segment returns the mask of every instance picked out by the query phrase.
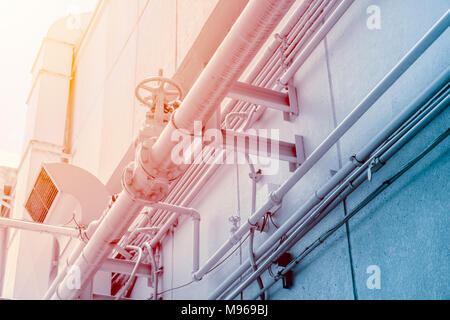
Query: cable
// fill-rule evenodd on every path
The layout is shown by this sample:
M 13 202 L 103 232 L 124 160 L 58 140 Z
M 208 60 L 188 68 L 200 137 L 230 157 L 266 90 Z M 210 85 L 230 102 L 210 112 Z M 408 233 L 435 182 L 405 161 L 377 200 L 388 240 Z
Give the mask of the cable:
M 242 245 L 247 239 L 249 237 L 249 233 L 234 250 L 221 261 L 219 262 L 204 275 L 206 275 L 210 273 L 221 265 L 229 259 Z M 159 296 L 168 292 L 174 291 L 188 286 L 194 283 L 195 281 L 196 280 L 192 280 L 180 286 L 179 286 L 159 292 L 158 295 Z
M 235 253 L 242 245 L 248 238 L 250 235 L 251 234 L 247 234 L 247 235 L 235 249 L 229 254 L 219 262 L 207 272 L 206 271 L 205 275 L 210 273 L 221 265 Z
M 152 247 L 151 247 L 149 242 L 145 242 L 144 245 L 148 252 L 150 260 L 151 265 L 153 270 L 152 269 L 153 277 L 153 284 L 154 290 L 153 299 L 156 300 L 157 300 L 158 292 L 158 269 L 157 264 L 153 251 Z
M 415 158 L 409 162 L 399 171 L 390 178 L 386 180 L 362 201 L 342 220 L 330 229 L 324 233 L 306 248 L 287 266 L 275 276 L 275 280 L 279 280 L 285 272 L 289 271 L 293 267 L 298 264 L 310 253 L 321 244 L 355 215 L 387 188 L 393 184 L 398 179 L 412 167 L 423 158 L 450 135 L 450 127 L 446 131 L 437 138 L 423 151 Z
M 159 293 L 157 294 L 160 295 L 165 294 L 165 293 L 180 289 L 189 285 L 190 285 L 196 281 L 192 280 L 191 281 L 185 284 L 181 285 L 177 287 L 172 288 L 167 290 L 162 291 Z
M 138 257 L 134 267 L 128 280 L 124 287 L 121 288 L 117 294 L 115 298 L 115 300 L 120 300 L 118 299 L 122 298 L 123 294 L 128 291 L 128 289 L 132 282 L 136 273 L 137 269 L 139 266 L 141 262 L 143 254 L 143 252 L 142 248 L 134 246 L 127 246 L 126 248 L 130 249 L 135 250 L 138 252 Z
M 249 234 L 249 257 L 251 265 L 254 271 L 257 271 L 258 268 L 255 260 L 255 256 L 253 251 L 254 233 L 254 228 L 251 228 Z M 261 277 L 259 276 L 258 275 L 257 280 L 258 284 L 261 290 L 265 289 L 264 288 L 264 285 Z M 265 300 L 265 293 L 263 292 L 260 296 L 261 300 Z

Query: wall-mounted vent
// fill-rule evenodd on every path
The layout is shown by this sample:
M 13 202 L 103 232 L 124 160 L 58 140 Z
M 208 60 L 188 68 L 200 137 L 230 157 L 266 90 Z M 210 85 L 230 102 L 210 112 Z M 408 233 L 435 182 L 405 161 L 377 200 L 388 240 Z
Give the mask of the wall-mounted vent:
M 108 206 L 110 199 L 110 194 L 106 188 L 97 178 L 87 171 L 81 168 L 65 163 L 44 163 L 35 182 L 34 186 L 26 200 L 25 207 L 34 222 L 56 225 L 66 224 L 73 219 L 75 223 L 83 226 L 87 226 L 94 220 L 98 219 L 103 212 Z
M 58 190 L 46 171 L 45 168 L 42 168 L 37 179 L 28 199 L 26 203 L 25 207 L 32 218 L 36 222 L 43 223 L 58 193 Z

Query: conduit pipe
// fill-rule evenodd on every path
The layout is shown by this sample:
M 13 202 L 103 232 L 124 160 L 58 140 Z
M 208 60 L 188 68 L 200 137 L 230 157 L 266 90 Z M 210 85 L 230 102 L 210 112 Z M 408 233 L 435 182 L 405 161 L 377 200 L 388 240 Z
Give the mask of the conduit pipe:
M 268 81 L 273 82 L 272 77 L 267 75 L 267 72 L 272 72 L 268 68 L 273 65 L 275 61 L 280 58 L 281 52 L 276 52 L 281 49 L 280 44 L 287 41 L 287 44 L 292 45 L 292 41 L 300 30 L 304 29 L 309 20 L 305 18 L 305 12 L 313 10 L 319 2 L 315 3 L 314 8 L 310 6 L 313 1 L 309 0 L 303 2 L 296 10 L 286 25 L 280 33 L 276 35 L 271 45 L 270 44 L 265 53 L 256 66 L 251 69 L 253 69 L 250 75 L 246 77 L 246 82 L 253 83 L 256 85 L 267 87 L 267 86 L 271 87 Z M 203 170 L 190 170 L 186 173 L 190 176 L 202 176 L 202 178 L 196 183 L 194 188 L 187 196 L 183 196 L 184 200 L 181 204 L 188 205 L 190 200 L 197 194 L 199 189 L 213 172 L 217 169 L 217 165 L 213 165 L 205 172 L 206 179 L 203 179 Z M 245 110 L 250 105 L 247 103 L 238 102 L 238 103 L 228 103 L 223 114 L 225 115 L 229 114 L 234 105 L 239 110 Z M 184 186 L 186 183 L 178 183 L 172 194 L 168 199 L 170 201 L 178 201 L 184 193 L 180 193 L 180 186 Z M 312 12 L 308 14 L 308 17 L 314 16 Z M 185 190 L 189 189 L 192 187 L 184 188 Z M 279 69 L 279 65 L 274 69 Z M 187 183 L 187 184 L 191 185 L 193 182 Z M 293 28 L 297 29 L 294 33 Z M 232 123 L 236 124 L 237 120 Z M 160 219 L 154 223 L 158 223 Z
M 322 243 L 347 221 L 350 219 L 366 205 L 371 201 L 379 194 L 396 180 L 409 169 L 405 166 L 405 171 L 401 171 L 394 176 L 384 182 L 353 209 L 351 213 L 337 225 L 332 229 L 321 235 L 321 237 L 312 244 L 308 246 L 305 250 L 292 261 L 280 272 L 275 276 L 265 288 L 259 291 L 257 295 L 255 295 L 253 299 L 257 299 L 257 296 L 269 289 L 274 284 L 284 275 L 293 268 L 299 263 L 311 252 Z M 448 137 L 449 132 L 449 128 L 445 133 L 439 137 L 426 149 L 417 157 L 411 162 L 407 165 L 408 167 L 427 154 Z M 356 181 L 355 184 L 358 185 L 359 181 Z
M 280 254 L 286 251 L 299 240 L 316 224 L 329 212 L 335 208 L 346 196 L 352 192 L 369 176 L 364 174 L 373 160 L 378 159 L 381 165 L 391 157 L 393 152 L 397 152 L 406 142 L 417 134 L 420 130 L 440 113 L 449 103 L 448 88 L 446 88 L 447 93 L 439 97 L 428 106 L 424 107 L 426 111 L 420 110 L 419 115 L 415 114 L 420 120 L 415 119 L 404 127 L 386 142 L 382 144 L 382 148 L 377 150 L 375 154 L 362 165 L 349 177 L 347 177 L 345 181 L 340 183 L 339 187 L 326 197 L 319 205 L 315 206 L 313 211 L 306 214 L 304 216 L 291 233 L 276 250 L 276 254 Z M 274 261 L 275 254 L 268 257 L 266 253 L 260 258 L 263 259 L 262 266 L 267 262 Z M 378 170 L 377 166 L 372 171 Z M 407 141 L 404 140 L 407 135 Z M 391 153 L 389 156 L 385 154 Z
M 311 0 L 307 0 L 309 1 L 304 1 L 306 2 L 302 4 L 298 11 L 297 10 L 295 16 L 301 16 L 304 12 L 306 10 L 307 4 L 311 2 Z M 274 46 L 273 50 L 277 49 Z M 293 21 L 290 22 L 293 23 Z
M 301 5 L 295 12 L 293 16 L 279 34 L 276 35 L 274 40 L 268 47 L 262 57 L 252 71 L 246 78 L 246 82 L 250 83 L 254 82 L 263 71 L 267 68 L 268 64 L 272 61 L 276 61 L 276 59 L 273 59 L 279 49 L 284 39 L 289 33 L 298 23 L 301 18 L 309 8 L 313 0 L 305 0 Z M 226 116 L 236 104 L 235 102 L 229 102 L 225 108 L 222 114 Z
M 124 294 L 126 293 L 130 286 L 132 282 L 138 268 L 141 262 L 143 256 L 143 252 L 142 248 L 136 246 L 132 246 L 130 245 L 125 248 L 137 251 L 138 255 L 135 265 L 127 282 L 125 286 L 121 288 L 121 289 L 117 294 L 117 295 L 114 300 L 118 300 L 121 299 Z
M 280 81 L 282 85 L 287 85 L 289 81 L 303 64 L 306 60 L 308 56 L 312 53 L 317 46 L 334 26 L 337 22 L 352 4 L 355 0 L 346 0 L 340 4 L 336 10 L 333 13 L 326 21 L 310 42 L 302 51 L 296 58 L 285 74 L 281 77 Z
M 103 220 L 86 245 L 76 250 L 71 257 L 69 261 L 74 261 L 73 266 L 79 270 L 79 274 L 82 276 L 81 283 L 81 288 L 83 288 L 86 282 L 91 278 L 101 265 L 113 248 L 116 240 L 120 238 L 126 231 L 128 227 L 143 207 L 142 202 L 132 198 L 127 192 L 123 191 L 118 197 Z M 73 299 L 77 298 L 79 294 L 79 290 L 73 289 L 70 284 L 71 278 L 70 274 L 64 274 L 61 282 L 56 283 L 55 291 L 51 296 L 52 299 Z
M 80 233 L 78 229 L 67 227 L 63 227 L 32 222 L 28 221 L 0 217 L 0 228 L 5 227 L 10 227 L 19 229 L 24 230 L 39 232 L 47 233 L 55 235 L 60 235 L 72 237 L 78 237 Z
M 354 158 L 361 162 L 365 161 L 375 149 L 382 145 L 398 128 L 430 99 L 446 84 L 450 81 L 450 66 L 407 107 L 384 129 L 365 146 Z M 322 199 L 346 178 L 358 165 L 355 161 L 350 160 L 323 186 L 315 192 L 313 196 L 292 215 L 290 219 L 283 224 L 271 237 L 267 239 L 255 253 L 256 258 L 258 259 L 268 252 L 273 245 L 286 233 L 291 229 L 293 225 L 303 217 L 318 204 L 322 201 Z M 250 262 L 248 258 L 241 266 L 226 279 L 222 283 L 211 295 L 208 299 L 216 299 L 249 268 Z
M 154 248 L 159 244 L 161 240 L 167 233 L 174 224 L 180 215 L 186 215 L 193 219 L 193 272 L 196 272 L 199 268 L 199 264 L 200 236 L 200 214 L 196 209 L 183 207 L 169 204 L 165 203 L 158 203 L 154 204 L 149 204 L 151 207 L 170 211 L 174 213 L 165 224 L 161 227 L 156 235 L 149 242 L 150 246 Z
M 231 87 L 237 80 L 292 5 L 295 0 L 252 0 L 247 6 L 184 100 L 169 124 L 165 128 L 160 136 L 151 148 L 152 168 L 163 168 L 172 164 L 171 157 L 171 152 L 176 143 L 172 139 L 172 134 L 179 128 L 191 131 L 195 121 L 207 121 L 215 111 L 225 97 Z M 74 263 L 83 277 L 81 281 L 82 287 L 95 273 L 111 251 L 111 242 L 120 239 L 132 222 L 143 208 L 142 202 L 135 198 L 127 191 L 123 191 L 118 197 L 97 229 Z M 57 288 L 52 296 L 53 299 L 75 299 L 79 294 L 79 290 L 74 290 L 66 284 L 71 280 L 67 274 L 62 281 L 56 284 Z M 125 176 L 126 183 L 132 182 L 141 188 L 145 187 L 144 182 L 148 177 L 142 167 L 135 167 L 135 177 Z M 151 180 L 146 184 L 152 184 Z
M 367 170 L 358 170 L 356 179 L 348 179 L 341 185 L 345 187 L 343 191 L 345 191 L 336 198 L 330 197 L 333 200 L 331 205 L 329 204 L 322 204 L 319 208 L 315 209 L 313 214 L 303 221 L 296 231 L 292 233 L 280 247 L 276 251 L 269 255 L 260 266 L 260 268 L 252 274 L 226 297 L 227 300 L 236 297 L 240 292 L 246 288 L 265 271 L 276 258 L 291 247 L 299 237 L 298 233 L 304 231 L 313 220 L 319 215 L 322 217 L 336 207 L 341 201 L 355 190 L 361 184 L 369 178 L 364 172 Z M 448 96 L 443 100 L 427 115 L 393 145 L 384 153 L 376 156 L 379 160 L 381 164 L 384 164 L 409 141 L 445 108 L 449 106 L 450 98 Z M 327 207 L 325 212 L 321 215 L 321 210 L 325 209 Z M 304 232 L 300 234 L 302 236 L 307 233 Z M 368 160 L 365 166 L 369 165 Z M 352 186 L 348 186 L 350 182 Z
M 150 261 L 152 267 L 154 292 L 153 295 L 153 300 L 157 300 L 158 290 L 158 269 L 157 264 L 153 250 L 149 242 L 145 242 L 144 245 L 144 246 L 147 250 L 149 255 Z
M 317 25 L 317 21 L 321 22 L 318 15 L 317 7 L 321 2 L 316 2 L 311 6 L 312 0 L 304 1 L 295 11 L 280 33 L 275 35 L 275 38 L 255 67 L 253 67 L 250 75 L 246 77 L 246 81 L 255 85 L 272 88 L 276 78 L 283 69 L 283 66 L 278 63 L 282 57 L 285 66 L 292 57 L 286 58 L 286 52 L 298 51 L 302 46 L 296 43 L 296 39 L 302 38 L 302 44 L 310 34 L 310 30 L 305 31 L 307 25 L 312 25 L 311 28 L 315 30 Z M 195 183 L 193 190 L 186 195 L 186 192 L 180 192 L 180 188 L 186 190 L 190 190 L 193 183 L 191 178 L 193 176 L 202 176 L 205 171 L 202 164 L 199 169 L 190 167 L 186 173 L 187 178 L 183 178 L 182 182 L 178 183 L 166 200 L 180 203 L 179 199 L 183 198 L 182 205 L 188 205 L 198 192 L 207 179 L 202 178 Z M 226 115 L 234 108 L 241 111 L 253 107 L 247 103 L 237 102 L 230 102 L 225 108 L 223 114 Z M 331 9 L 335 10 L 336 6 L 341 1 L 334 1 L 332 6 L 328 6 L 322 15 L 328 16 Z M 217 169 L 218 165 L 212 165 L 206 171 L 205 176 L 208 177 Z M 153 224 L 156 225 L 160 222 L 165 219 L 167 215 L 163 213 L 159 217 Z M 260 106 L 257 114 L 261 114 L 265 108 Z M 278 85 L 277 90 L 283 86 Z M 238 121 L 233 121 L 236 126 Z M 190 182 L 185 182 L 185 180 L 191 180 Z M 253 208 L 252 212 L 256 211 Z M 189 185 L 189 187 L 184 186 Z
M 242 238 L 250 229 L 254 225 L 269 211 L 275 206 L 280 204 L 284 196 L 323 156 L 365 113 L 391 86 L 422 54 L 450 25 L 450 9 L 405 56 L 401 60 L 375 87 L 363 100 L 342 122 L 315 150 L 284 184 L 271 194 L 269 198 L 259 210 L 249 218 L 247 222 L 240 227 L 229 240 L 225 242 L 222 246 L 192 277 L 196 280 L 200 280 L 233 246 L 239 242 Z M 279 228 L 275 234 L 281 235 L 290 229 L 302 216 L 293 215 L 288 221 L 290 222 Z
M 289 20 L 280 33 L 276 35 L 271 45 L 268 46 L 262 58 L 258 59 L 257 65 L 253 67 L 250 75 L 246 77 L 246 81 L 251 83 L 257 81 L 254 85 L 266 85 L 268 76 L 266 70 L 269 65 L 273 65 L 282 54 L 279 50 L 281 49 L 280 44 L 286 41 L 291 45 L 292 40 L 299 31 L 305 26 L 306 20 L 304 15 L 311 7 L 312 0 L 307 0 L 302 2 L 300 6 L 296 9 Z M 218 165 L 212 165 L 206 170 L 206 165 L 199 165 L 201 166 L 190 167 L 183 177 L 170 192 L 165 201 L 168 201 L 185 206 L 189 205 L 192 198 L 194 198 L 207 179 L 203 179 L 204 175 L 208 177 L 217 170 Z M 243 110 L 247 109 L 246 104 L 238 103 L 228 103 L 223 114 L 228 114 L 233 107 L 237 105 L 236 109 Z M 152 225 L 156 225 L 166 218 L 167 214 L 162 213 Z M 203 177 L 199 181 L 191 178 L 197 176 Z M 189 193 L 181 190 L 191 190 Z M 181 197 L 185 200 L 180 201 Z
M 194 121 L 201 121 L 205 123 L 217 109 L 222 101 L 239 78 L 292 5 L 295 0 L 252 0 L 247 6 L 202 73 L 177 110 L 172 119 L 162 132 L 158 140 L 152 147 L 152 158 L 156 167 L 162 165 L 169 159 L 173 148 L 177 142 L 172 140 L 172 134 L 179 129 L 193 131 Z

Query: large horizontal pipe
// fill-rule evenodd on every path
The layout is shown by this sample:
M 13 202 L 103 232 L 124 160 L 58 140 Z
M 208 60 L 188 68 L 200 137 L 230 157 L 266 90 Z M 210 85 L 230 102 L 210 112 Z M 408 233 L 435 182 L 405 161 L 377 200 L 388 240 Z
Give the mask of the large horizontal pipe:
M 295 0 L 252 0 L 248 5 L 227 36 L 183 101 L 180 107 L 174 115 L 173 120 L 165 127 L 158 140 L 152 147 L 152 157 L 155 166 L 166 165 L 171 165 L 170 156 L 173 148 L 177 142 L 172 140 L 172 134 L 178 129 L 183 129 L 192 132 L 195 121 L 200 121 L 204 124 L 218 108 L 223 100 L 271 34 L 292 5 Z
M 406 71 L 425 51 L 448 27 L 450 23 L 450 9 L 427 33 L 373 89 L 363 100 L 342 122 L 314 151 L 286 182 L 282 184 L 256 212 L 237 230 L 233 236 L 220 247 L 194 275 L 194 279 L 200 279 L 249 231 L 252 226 L 259 222 L 262 217 L 275 205 L 279 204 L 284 196 L 323 156 L 369 109 L 391 86 L 395 81 L 403 75 Z M 279 237 L 289 230 L 302 216 L 295 215 L 290 218 L 286 224 L 275 233 Z M 271 247 L 271 243 L 266 241 L 261 250 L 266 251 Z M 311 205 L 314 206 L 315 201 L 311 201 Z

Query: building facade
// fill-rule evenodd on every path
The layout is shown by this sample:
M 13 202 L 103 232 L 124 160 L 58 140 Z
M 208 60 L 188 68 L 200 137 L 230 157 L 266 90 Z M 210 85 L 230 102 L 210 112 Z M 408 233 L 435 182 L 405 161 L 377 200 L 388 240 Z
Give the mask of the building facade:
M 286 9 L 260 50 L 251 57 L 251 63 L 241 70 L 238 83 L 252 85 L 233 89 L 200 128 L 200 134 L 216 129 L 268 137 L 278 142 L 278 154 L 292 158 L 265 160 L 236 154 L 229 163 L 215 164 L 199 161 L 185 167 L 182 175 L 172 179 L 162 202 L 194 209 L 201 216 L 197 235 L 191 217 L 147 205 L 130 221 L 123 217 L 123 232 L 99 249 L 108 259 L 93 263 L 86 255 L 80 271 L 95 269 L 93 279 L 74 281 L 75 297 L 101 299 L 123 298 L 138 299 L 429 299 L 449 299 L 449 186 L 448 93 L 450 41 L 448 0 L 421 1 L 363 0 L 283 0 Z M 103 223 L 123 188 L 123 172 L 141 144 L 148 108 L 135 97 L 135 89 L 143 80 L 160 76 L 174 80 L 182 92 L 179 109 L 202 82 L 198 80 L 233 37 L 236 27 L 251 9 L 274 1 L 243 0 L 100 0 L 95 12 L 81 16 L 76 28 L 64 18 L 55 23 L 44 40 L 33 69 L 34 85 L 28 99 L 29 113 L 24 155 L 16 179 L 11 218 L 32 221 L 28 204 L 43 164 L 56 162 L 79 167 L 95 177 L 108 193 L 108 205 L 94 219 Z M 64 289 L 48 292 L 59 281 L 58 274 L 75 270 L 71 268 L 84 260 L 73 252 L 97 239 L 88 222 L 81 226 L 75 213 L 81 210 L 77 205 L 70 210 L 53 208 L 52 215 L 61 215 L 57 226 L 80 231 L 67 235 L 8 228 L 8 248 L 2 251 L 4 266 L 2 297 L 35 300 L 43 297 L 66 298 Z M 130 278 L 133 265 L 142 263 L 150 272 L 139 271 Z M 195 235 L 199 236 L 199 262 L 196 267 Z M 264 212 L 268 199 L 274 200 L 269 209 Z M 229 250 L 217 250 L 229 243 Z M 251 215 L 260 212 L 258 220 Z

